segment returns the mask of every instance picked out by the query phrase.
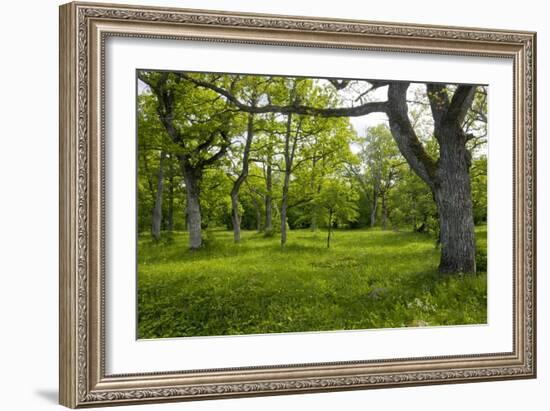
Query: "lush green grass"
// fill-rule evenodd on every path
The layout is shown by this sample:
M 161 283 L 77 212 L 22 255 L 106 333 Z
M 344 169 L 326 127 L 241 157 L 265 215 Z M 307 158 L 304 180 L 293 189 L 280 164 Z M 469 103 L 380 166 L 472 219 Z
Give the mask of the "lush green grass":
M 486 275 L 442 278 L 437 272 L 439 253 L 431 237 L 417 233 L 374 230 L 336 231 L 330 249 L 326 249 L 326 232 L 304 231 L 290 231 L 288 245 L 281 250 L 278 237 L 268 238 L 252 232 L 244 232 L 241 244 L 232 243 L 232 233 L 225 231 L 209 231 L 206 247 L 199 251 L 186 250 L 186 233 L 176 233 L 156 244 L 147 235 L 138 241 L 138 336 L 145 338 L 313 331 L 433 325 L 486 324 L 487 291 Z M 481 256 L 486 248 L 486 228 L 478 227 L 477 234 Z

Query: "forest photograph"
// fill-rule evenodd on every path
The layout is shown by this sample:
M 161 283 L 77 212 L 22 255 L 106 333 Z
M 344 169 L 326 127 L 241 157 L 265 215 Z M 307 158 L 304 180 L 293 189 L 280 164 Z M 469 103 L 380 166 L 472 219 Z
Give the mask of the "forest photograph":
M 489 88 L 485 85 L 366 79 L 299 77 L 257 74 L 210 73 L 140 69 L 136 71 L 137 185 L 137 338 L 142 339 L 469 325 L 487 324 L 487 105 Z

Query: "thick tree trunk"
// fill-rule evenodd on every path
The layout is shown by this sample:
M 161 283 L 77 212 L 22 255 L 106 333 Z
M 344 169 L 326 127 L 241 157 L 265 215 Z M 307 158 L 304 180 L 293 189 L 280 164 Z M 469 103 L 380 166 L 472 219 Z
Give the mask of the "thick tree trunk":
M 202 170 L 194 169 L 188 166 L 182 165 L 182 169 L 186 188 L 186 214 L 189 237 L 188 244 L 189 248 L 194 250 L 199 249 L 202 245 L 202 229 L 201 225 L 202 221 L 200 202 L 200 182 L 202 178 Z
M 440 273 L 476 273 L 475 254 L 475 239 L 469 170 L 471 162 L 470 154 L 466 148 L 466 137 L 461 126 L 467 111 L 470 108 L 476 86 L 458 85 L 450 101 L 445 87 L 439 84 L 427 84 L 428 92 L 434 123 L 434 134 L 440 146 L 439 160 L 435 161 L 425 150 L 421 142 L 416 135 L 408 117 L 406 96 L 408 83 L 393 83 L 388 89 L 388 114 L 391 131 L 401 152 L 414 172 L 427 183 L 433 192 L 439 214 L 441 254 L 439 269 Z
M 161 151 L 160 155 L 159 166 L 157 174 L 157 178 L 155 202 L 152 215 L 152 224 L 151 231 L 152 235 L 155 240 L 159 240 L 160 236 L 162 220 L 162 204 L 164 184 L 164 172 L 163 168 L 166 155 L 165 151 Z
M 264 229 L 266 233 L 272 231 L 272 207 L 273 203 L 272 194 L 272 168 L 271 163 L 269 158 L 266 168 L 266 185 L 265 208 L 265 227 Z
M 440 166 L 436 174 L 436 182 L 434 194 L 439 214 L 441 255 L 439 270 L 443 273 L 475 273 L 476 269 L 475 254 L 475 235 L 469 169 L 471 161 L 469 153 L 465 147 L 456 142 L 460 136 L 450 135 L 444 139 L 449 142 L 440 148 Z

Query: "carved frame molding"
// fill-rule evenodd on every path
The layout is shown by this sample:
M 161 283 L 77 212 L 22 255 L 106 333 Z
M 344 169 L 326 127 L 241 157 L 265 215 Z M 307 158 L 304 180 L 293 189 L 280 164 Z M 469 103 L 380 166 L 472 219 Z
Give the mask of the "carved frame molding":
M 536 262 L 535 165 L 536 33 L 525 32 L 355 21 L 178 9 L 154 8 L 86 3 L 70 3 L 60 7 L 60 403 L 69 407 L 97 406 L 132 403 L 355 389 L 480 381 L 517 378 L 534 378 L 536 374 L 536 335 L 535 282 Z M 510 353 L 315 364 L 306 364 L 182 372 L 110 376 L 104 373 L 104 199 L 103 148 L 104 44 L 109 36 L 184 39 L 292 46 L 325 47 L 459 55 L 493 56 L 514 59 L 514 243 L 514 351 Z

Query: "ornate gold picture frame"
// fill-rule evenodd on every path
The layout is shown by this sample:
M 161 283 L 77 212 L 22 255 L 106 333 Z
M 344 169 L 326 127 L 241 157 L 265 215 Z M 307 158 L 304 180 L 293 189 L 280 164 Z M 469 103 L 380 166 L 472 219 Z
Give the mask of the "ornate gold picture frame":
M 84 3 L 70 3 L 60 7 L 60 403 L 70 408 L 137 403 L 209 399 L 261 395 L 298 393 L 527 378 L 536 377 L 536 214 L 535 209 L 536 111 L 536 34 L 530 32 L 400 24 L 194 10 Z M 163 371 L 145 370 L 138 373 L 109 374 L 106 370 L 106 331 L 109 319 L 105 312 L 106 278 L 106 258 L 105 201 L 105 98 L 108 86 L 105 80 L 106 42 L 111 38 L 130 38 L 254 45 L 261 47 L 285 46 L 400 53 L 463 57 L 470 56 L 505 59 L 513 63 L 513 77 L 509 80 L 513 91 L 513 172 L 513 249 L 500 251 L 513 254 L 512 350 L 504 352 L 371 359 L 351 358 L 344 361 L 311 363 L 304 361 L 285 365 L 273 364 L 267 356 L 262 365 Z

